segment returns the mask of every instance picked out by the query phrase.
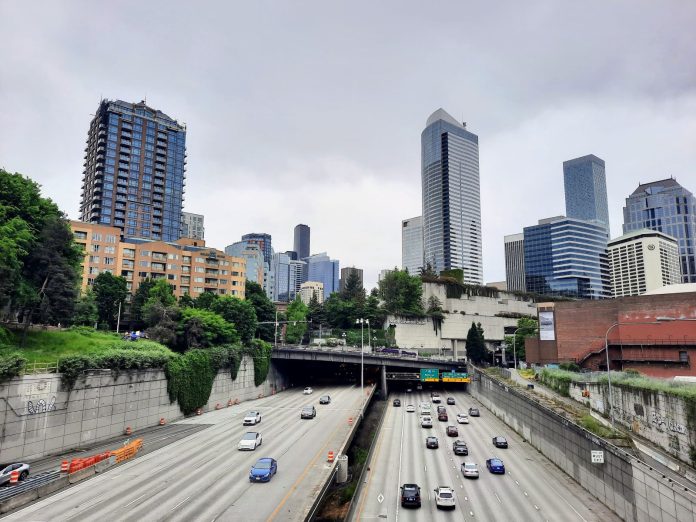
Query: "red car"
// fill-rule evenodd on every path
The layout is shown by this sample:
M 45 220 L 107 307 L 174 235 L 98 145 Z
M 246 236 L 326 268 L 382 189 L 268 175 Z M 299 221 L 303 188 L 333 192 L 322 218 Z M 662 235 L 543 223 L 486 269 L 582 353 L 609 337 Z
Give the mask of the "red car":
M 448 420 L 448 416 L 446 412 L 440 412 L 438 415 L 438 420 L 441 421 L 447 422 Z
M 457 437 L 458 435 L 458 429 L 457 427 L 453 425 L 448 425 L 446 431 L 447 435 L 451 437 Z

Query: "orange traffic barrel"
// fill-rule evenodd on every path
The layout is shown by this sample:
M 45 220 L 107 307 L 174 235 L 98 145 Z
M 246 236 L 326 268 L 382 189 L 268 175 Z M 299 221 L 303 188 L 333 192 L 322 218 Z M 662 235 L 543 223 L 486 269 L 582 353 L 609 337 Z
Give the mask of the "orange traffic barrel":
M 68 473 L 69 469 L 69 461 L 66 460 L 61 462 L 61 473 Z
M 222 407 L 220 403 L 216 403 L 215 408 L 217 410 L 221 409 Z
M 233 403 L 232 399 L 229 399 L 227 403 L 228 408 L 229 407 L 233 405 Z
M 164 418 L 160 418 L 159 425 L 162 426 L 166 424 L 166 422 Z
M 197 408 L 196 413 L 196 415 L 201 415 L 202 411 L 201 408 Z
M 11 472 L 10 480 L 10 484 L 16 484 L 19 480 L 19 476 L 20 474 L 18 470 L 15 470 Z
M 125 434 L 127 435 L 131 435 L 132 434 L 132 430 L 130 426 L 127 426 L 125 430 Z
M 328 454 L 328 462 L 330 463 L 334 462 L 334 453 L 333 451 L 329 451 Z

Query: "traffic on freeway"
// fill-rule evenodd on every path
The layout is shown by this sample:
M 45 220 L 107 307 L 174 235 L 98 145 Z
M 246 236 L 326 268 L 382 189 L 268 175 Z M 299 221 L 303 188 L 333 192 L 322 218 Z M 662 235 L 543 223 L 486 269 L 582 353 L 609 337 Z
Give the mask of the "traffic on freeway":
M 362 402 L 360 386 L 321 386 L 312 395 L 304 395 L 302 388 L 294 388 L 273 396 L 247 402 L 187 419 L 182 423 L 211 425 L 209 427 L 141 457 L 90 478 L 8 515 L 5 520 L 58 521 L 76 520 L 85 521 L 137 520 L 272 521 L 303 520 L 331 471 L 326 461 L 328 451 L 338 452 L 352 427 L 347 420 L 351 417 L 356 419 Z M 316 415 L 302 420 L 300 411 L 309 406 L 316 408 Z M 319 404 L 319 398 L 330 394 L 330 404 Z
M 382 427 L 378 435 L 360 496 L 355 499 L 354 521 L 372 521 L 376 520 L 403 521 L 465 520 L 470 521 L 616 521 L 620 519 L 522 439 L 505 424 L 463 391 L 439 390 L 414 390 L 410 393 L 391 393 Z M 437 408 L 448 413 L 446 421 L 438 421 Z M 421 413 L 430 417 L 429 408 L 435 413 L 430 422 L 422 422 Z M 468 414 L 468 423 L 458 422 L 462 414 Z M 393 405 L 396 398 L 399 406 Z

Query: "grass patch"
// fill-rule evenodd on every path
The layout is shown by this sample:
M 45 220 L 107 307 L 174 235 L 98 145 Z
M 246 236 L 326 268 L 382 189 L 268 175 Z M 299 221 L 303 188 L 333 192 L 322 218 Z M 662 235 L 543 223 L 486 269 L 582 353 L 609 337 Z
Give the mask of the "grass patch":
M 526 369 L 522 370 L 518 370 L 519 375 L 523 378 L 529 380 L 534 379 L 535 373 L 536 372 L 532 369 Z
M 581 417 L 578 422 L 582 426 L 589 431 L 598 436 L 604 438 L 621 438 L 621 434 L 611 428 L 605 426 L 591 415 L 588 414 Z

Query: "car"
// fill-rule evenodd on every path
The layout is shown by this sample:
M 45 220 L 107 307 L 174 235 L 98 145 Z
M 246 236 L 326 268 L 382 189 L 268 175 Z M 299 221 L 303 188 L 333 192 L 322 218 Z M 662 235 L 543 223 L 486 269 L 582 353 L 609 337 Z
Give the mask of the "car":
M 308 395 L 313 393 L 313 389 L 310 387 L 306 387 L 305 389 L 304 387 L 303 393 L 304 395 Z
M 460 424 L 469 424 L 469 418 L 467 414 L 463 413 L 458 413 L 457 416 L 457 422 Z
M 407 388 L 406 391 L 406 393 L 412 393 L 412 388 Z
M 446 410 L 445 406 L 439 405 L 438 405 L 436 409 L 436 410 L 438 414 L 444 412 L 446 412 Z
M 440 403 L 441 401 L 441 399 L 439 395 L 437 394 L 433 394 L 432 397 L 432 402 L 435 403 Z
M 493 437 L 492 441 L 494 446 L 498 448 L 508 448 L 508 443 L 505 437 L 499 436 L 495 436 L 497 437 Z
M 249 474 L 249 478 L 250 482 L 269 482 L 273 476 L 277 473 L 277 462 L 274 458 L 265 457 L 258 460 L 252 467 Z
M 430 405 L 427 403 L 422 403 L 420 404 L 419 405 L 419 411 L 421 415 L 430 415 L 432 410 L 431 409 Z
M 406 412 L 415 412 L 415 406 L 410 404 L 406 406 Z
M 455 502 L 454 491 L 451 487 L 441 486 L 434 489 L 436 506 L 439 509 L 455 509 Z
M 468 456 L 468 448 L 466 444 L 463 440 L 457 440 L 453 441 L 453 451 L 455 455 L 459 455 Z
M 255 425 L 261 422 L 261 415 L 259 411 L 252 410 L 247 413 L 243 420 L 243 425 L 246 426 L 251 425 Z
M 479 478 L 479 472 L 478 467 L 476 463 L 466 462 L 461 463 L 461 469 L 462 475 L 466 478 Z
M 328 395 L 323 395 L 325 396 L 321 396 L 319 402 L 321 404 L 330 404 L 331 400 L 331 397 Z
M 420 487 L 416 484 L 411 483 L 407 483 L 402 485 L 400 489 L 401 493 L 401 507 L 414 507 L 421 508 L 421 491 Z
M 491 474 L 505 474 L 505 469 L 503 461 L 496 457 L 486 460 L 486 465 Z
M 447 436 L 453 437 L 457 437 L 458 435 L 458 428 L 454 425 L 448 425 L 446 429 Z
M 401 402 L 400 399 L 394 399 L 393 402 L 393 406 L 395 407 L 399 407 L 401 406 Z
M 448 420 L 448 416 L 446 412 L 443 412 L 438 414 L 438 420 L 440 421 L 447 422 Z
M 454 405 L 455 403 L 455 399 L 452 397 L 448 397 L 446 401 L 448 405 Z
M 474 407 L 470 407 L 469 410 L 469 416 L 474 417 L 479 417 L 480 415 L 479 409 Z
M 302 408 L 301 413 L 301 419 L 312 419 L 316 417 L 316 411 L 315 407 L 312 405 L 310 406 L 306 406 Z
M 256 432 L 246 432 L 242 437 L 238 444 L 238 450 L 248 450 L 252 451 L 262 444 L 262 438 L 260 433 Z
M 30 465 L 26 463 L 14 463 L 12 464 L 0 465 L 1 470 L 0 473 L 0 485 L 2 485 L 10 482 L 11 478 L 11 471 L 19 471 L 19 480 L 24 480 L 28 477 L 30 470 Z
M 432 418 L 429 416 L 422 416 L 421 421 L 421 427 L 424 428 L 432 428 L 433 424 L 432 423 Z
M 439 442 L 436 436 L 429 436 L 427 437 L 426 438 L 426 448 L 431 449 L 435 449 L 439 448 Z
M 420 391 L 420 390 L 424 389 L 423 388 L 421 384 L 417 384 L 416 389 Z

